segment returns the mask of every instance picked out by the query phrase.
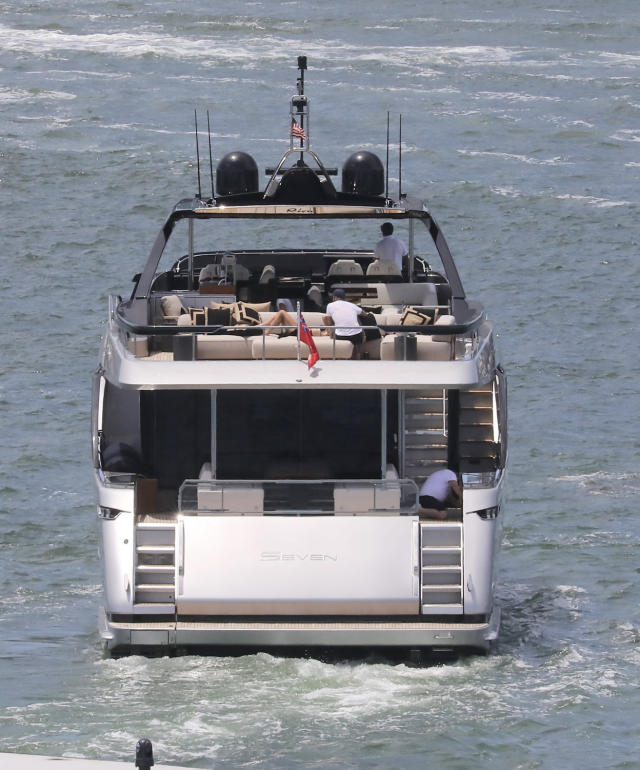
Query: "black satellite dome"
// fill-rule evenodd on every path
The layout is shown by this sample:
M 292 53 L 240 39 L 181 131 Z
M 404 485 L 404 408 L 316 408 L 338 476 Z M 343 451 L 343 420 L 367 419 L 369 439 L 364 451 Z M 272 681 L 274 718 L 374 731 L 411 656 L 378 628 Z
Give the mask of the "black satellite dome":
M 258 167 L 252 156 L 244 152 L 236 151 L 225 155 L 218 164 L 216 172 L 216 182 L 217 194 L 222 196 L 258 192 Z
M 371 196 L 381 195 L 384 190 L 384 167 L 378 156 L 370 152 L 362 150 L 350 155 L 343 166 L 342 175 L 342 192 Z

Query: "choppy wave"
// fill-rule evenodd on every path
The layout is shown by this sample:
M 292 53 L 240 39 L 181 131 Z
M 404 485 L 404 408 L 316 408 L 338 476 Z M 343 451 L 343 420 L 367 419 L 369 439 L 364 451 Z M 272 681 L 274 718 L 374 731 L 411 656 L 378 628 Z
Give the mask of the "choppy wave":
M 541 65 L 539 61 L 527 60 L 526 55 L 535 49 L 527 47 L 514 47 L 481 45 L 451 46 L 415 46 L 407 45 L 392 48 L 326 40 L 292 39 L 266 34 L 257 37 L 252 34 L 244 38 L 237 38 L 231 46 L 225 38 L 215 40 L 215 60 L 225 62 L 233 62 L 253 66 L 257 54 L 263 62 L 270 60 L 283 60 L 289 57 L 288 51 L 294 48 L 305 50 L 319 60 L 329 58 L 341 61 L 380 62 L 391 66 L 406 65 L 464 64 L 471 67 L 518 62 L 519 66 Z M 0 50 L 43 56 L 60 52 L 84 52 L 99 55 L 113 55 L 127 58 L 142 57 L 151 55 L 168 59 L 212 59 L 214 42 L 210 37 L 199 39 L 146 32 L 126 32 L 74 34 L 45 29 L 19 29 L 0 24 Z M 549 64 L 555 58 L 549 50 Z
M 640 473 L 630 472 L 613 473 L 604 471 L 600 471 L 592 473 L 560 476 L 552 478 L 551 480 L 575 485 L 585 490 L 590 494 L 599 495 L 605 495 L 624 498 L 632 497 L 640 493 Z
M 474 151 L 461 149 L 457 151 L 460 155 L 472 157 L 483 157 L 481 156 L 493 157 L 520 162 L 531 165 L 572 165 L 572 162 L 561 157 L 547 158 L 539 158 L 511 153 L 492 151 Z
M 33 91 L 5 87 L 0 89 L 0 104 L 16 104 L 43 101 L 64 101 L 77 99 L 75 93 L 56 91 L 47 91 L 43 90 Z

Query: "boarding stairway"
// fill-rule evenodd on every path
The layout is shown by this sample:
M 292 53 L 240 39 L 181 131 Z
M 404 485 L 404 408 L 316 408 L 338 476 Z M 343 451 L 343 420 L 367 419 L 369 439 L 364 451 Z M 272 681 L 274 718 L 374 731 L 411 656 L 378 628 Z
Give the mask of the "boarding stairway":
M 441 388 L 414 391 L 406 391 L 404 395 L 404 477 L 413 479 L 419 487 L 429 474 L 439 469 L 448 467 L 448 403 L 447 392 Z
M 175 538 L 176 522 L 146 519 L 136 523 L 135 534 L 135 567 L 134 608 L 137 613 L 158 613 L 175 611 Z
M 498 467 L 499 457 L 499 450 L 495 438 L 494 413 L 495 415 L 493 383 L 459 391 L 459 416 L 458 451 L 460 471 L 464 473 L 473 473 L 491 471 Z

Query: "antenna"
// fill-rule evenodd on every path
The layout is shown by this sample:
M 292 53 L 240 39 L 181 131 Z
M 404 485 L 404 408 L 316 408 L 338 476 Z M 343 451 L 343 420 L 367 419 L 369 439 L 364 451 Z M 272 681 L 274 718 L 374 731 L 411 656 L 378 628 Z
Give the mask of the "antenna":
M 300 75 L 297 81 L 297 88 L 299 96 L 304 94 L 304 72 L 307 68 L 307 56 L 298 56 L 297 65 L 300 71 Z
M 297 66 L 300 71 L 299 77 L 297 79 L 297 90 L 298 94 L 301 98 L 296 101 L 296 105 L 301 133 L 300 138 L 300 145 L 302 146 L 304 139 L 304 108 L 305 104 L 304 93 L 304 73 L 307 68 L 307 56 L 298 56 L 297 61 Z M 299 162 L 302 166 L 303 162 L 303 154 L 301 151 Z
M 387 110 L 387 120 L 386 143 L 386 170 L 385 193 L 385 197 L 388 201 L 389 195 L 389 152 L 390 130 L 390 114 Z
M 402 133 L 402 113 L 399 116 L 399 179 L 398 200 L 400 201 L 402 197 Z
M 211 185 L 212 199 L 215 198 L 214 183 L 213 173 L 212 156 L 211 139 L 210 118 L 210 114 L 208 109 L 207 112 L 207 117 L 208 137 L 209 151 L 210 169 Z
M 198 183 L 198 196 L 201 200 L 202 196 L 201 189 L 200 164 L 199 141 L 198 134 L 197 111 L 194 108 L 195 129 L 196 139 L 197 165 Z

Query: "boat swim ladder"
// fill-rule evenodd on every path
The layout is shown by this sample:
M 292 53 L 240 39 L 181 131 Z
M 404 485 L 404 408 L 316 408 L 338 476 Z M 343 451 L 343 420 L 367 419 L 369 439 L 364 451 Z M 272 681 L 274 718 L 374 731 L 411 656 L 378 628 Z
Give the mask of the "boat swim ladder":
M 137 611 L 162 612 L 175 612 L 175 522 L 152 521 L 137 521 L 135 533 L 136 540 L 135 555 L 136 559 L 135 570 L 135 585 L 134 604 Z
M 445 521 L 423 521 L 420 526 L 421 546 L 421 609 L 423 614 L 463 614 L 463 531 L 461 522 Z

